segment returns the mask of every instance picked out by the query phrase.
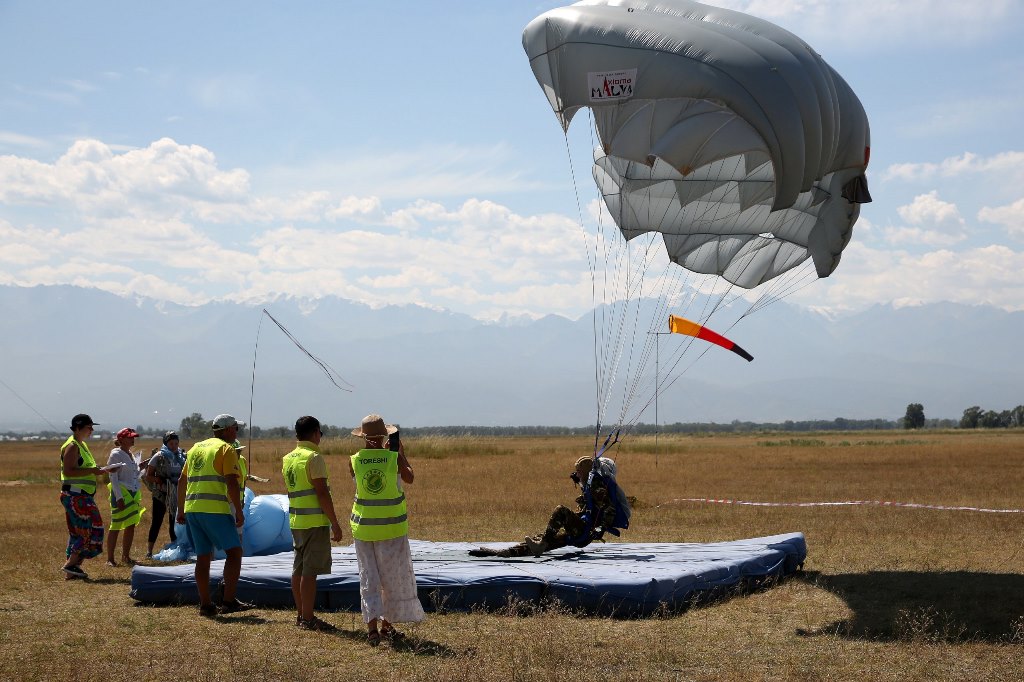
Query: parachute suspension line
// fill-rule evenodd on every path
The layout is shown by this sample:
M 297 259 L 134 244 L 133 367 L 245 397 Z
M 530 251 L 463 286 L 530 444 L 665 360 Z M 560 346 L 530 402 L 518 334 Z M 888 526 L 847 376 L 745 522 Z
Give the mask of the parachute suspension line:
M 644 412 L 653 404 L 657 397 L 671 387 L 677 381 L 709 351 L 711 347 L 704 347 L 696 358 L 681 371 L 677 372 L 677 368 L 697 339 L 689 337 L 669 358 L 666 364 L 668 368 L 653 379 L 653 388 L 648 399 L 639 408 L 630 420 L 623 419 L 627 434 L 630 433 Z M 717 302 L 713 304 L 709 313 L 708 306 L 715 297 L 714 289 L 717 285 L 717 280 L 713 279 L 712 294 L 706 299 L 702 310 L 698 318 L 703 323 L 708 320 L 719 310 L 733 286 L 730 282 L 724 291 L 717 296 Z M 646 394 L 652 379 L 646 379 L 646 383 L 637 393 Z M 663 385 L 659 380 L 661 375 L 665 376 L 668 380 Z
M 592 301 L 596 301 L 596 259 L 597 247 L 595 239 L 595 252 L 592 257 L 588 237 L 583 218 L 583 214 L 578 185 L 567 130 L 564 133 L 564 141 L 576 203 L 578 224 L 582 233 L 591 277 Z M 598 345 L 596 305 L 592 315 L 592 321 L 594 365 L 597 407 L 600 413 L 600 380 L 598 372 Z M 600 426 L 600 419 L 598 415 L 595 437 L 595 447 L 599 438 Z
M 634 372 L 633 367 L 634 351 L 636 347 L 636 338 L 639 331 L 639 321 L 642 313 L 643 289 L 650 263 L 653 250 L 653 245 L 656 238 L 652 236 L 649 240 L 640 259 L 640 264 L 633 275 L 636 279 L 635 289 L 631 288 L 627 293 L 627 300 L 632 300 L 634 290 L 636 294 L 632 323 L 630 327 L 632 331 L 629 341 L 629 352 L 626 368 L 626 378 L 636 376 L 640 370 Z M 623 381 L 623 397 L 617 424 L 621 426 L 626 407 L 630 399 L 630 382 Z M 626 322 L 625 313 L 622 318 L 619 332 L 620 340 L 619 354 L 620 358 L 626 341 L 625 322 Z M 618 366 L 617 360 L 615 370 L 617 374 Z
M 638 387 L 643 376 L 643 372 L 655 351 L 656 343 L 651 340 L 649 332 L 644 335 L 644 343 L 635 370 L 633 366 L 634 350 L 636 346 L 636 336 L 639 332 L 635 319 L 626 376 L 630 379 L 624 382 L 624 390 L 618 423 L 622 424 L 636 396 Z M 679 290 L 679 279 L 685 275 L 688 279 L 689 272 L 682 268 L 672 268 L 670 259 L 661 274 L 656 280 L 654 295 L 657 302 L 653 320 L 662 319 L 669 305 L 668 292 Z M 643 220 L 636 220 L 637 224 L 663 226 L 670 221 L 678 222 L 680 217 L 679 211 L 670 220 L 669 215 L 669 204 L 665 203 L 665 210 L 658 216 L 651 214 L 653 194 L 659 181 L 655 180 L 656 167 L 660 162 L 656 161 L 654 166 L 642 166 L 635 163 L 628 168 L 647 172 L 647 178 L 633 177 L 628 179 L 643 180 L 646 184 L 646 192 L 649 200 L 644 203 L 647 209 L 647 214 Z M 629 298 L 637 293 L 636 319 L 640 319 L 643 295 L 642 288 L 648 279 L 648 274 L 653 260 L 652 247 L 657 235 L 664 238 L 660 231 L 654 230 L 642 258 L 637 260 L 635 280 L 637 284 L 629 293 Z
M 657 342 L 656 337 L 652 342 L 651 335 L 658 333 L 655 328 L 645 333 L 645 341 L 635 370 L 631 370 L 628 390 L 623 400 L 619 423 L 623 424 L 636 397 L 642 389 L 642 383 L 644 379 L 644 372 L 656 350 Z M 660 283 L 656 291 L 656 299 L 657 303 L 651 321 L 655 324 L 666 318 L 667 311 L 670 304 L 668 297 L 668 291 L 678 291 L 683 285 L 679 281 L 682 277 L 688 282 L 690 273 L 682 268 L 673 268 L 670 261 L 666 266 L 659 279 Z M 654 378 L 654 385 L 658 386 L 659 378 L 656 374 Z M 656 373 L 660 374 L 659 368 L 656 367 Z
M 60 429 L 51 422 L 48 419 L 29 403 L 8 384 L 2 380 L 0 380 L 0 385 L 2 385 L 41 419 L 55 431 L 60 432 Z
M 812 263 L 808 260 L 799 267 L 793 269 L 772 281 L 773 287 L 765 291 L 750 307 L 742 316 L 743 317 L 753 314 L 780 300 L 784 299 L 810 285 L 819 279 Z

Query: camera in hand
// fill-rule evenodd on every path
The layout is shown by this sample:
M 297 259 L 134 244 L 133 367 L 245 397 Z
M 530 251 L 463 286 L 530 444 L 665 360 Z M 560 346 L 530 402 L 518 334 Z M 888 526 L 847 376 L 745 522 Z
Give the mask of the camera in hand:
M 399 444 L 400 442 L 399 431 L 396 430 L 394 433 L 389 434 L 388 441 L 388 448 L 390 451 L 397 452 L 399 451 Z

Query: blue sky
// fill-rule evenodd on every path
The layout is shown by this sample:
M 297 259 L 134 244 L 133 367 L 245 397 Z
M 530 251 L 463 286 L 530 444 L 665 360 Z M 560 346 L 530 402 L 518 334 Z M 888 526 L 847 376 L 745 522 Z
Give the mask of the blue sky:
M 593 301 L 564 136 L 533 77 L 521 45 L 521 30 L 534 16 L 563 3 L 496 2 L 288 3 L 252 2 L 94 3 L 4 1 L 0 11 L 0 285 L 73 284 L 191 304 L 220 299 L 260 302 L 275 295 L 336 296 L 377 304 L 414 302 L 491 319 L 504 315 L 582 314 Z M 866 206 L 842 262 L 833 276 L 795 293 L 790 302 L 839 312 L 891 301 L 899 305 L 946 300 L 1024 310 L 1024 50 L 1020 49 L 1024 7 L 1014 0 L 995 0 L 978 9 L 965 3 L 930 0 L 725 0 L 713 3 L 768 18 L 804 38 L 848 81 L 865 105 L 872 127 L 872 159 L 868 174 L 875 202 Z M 586 206 L 595 199 L 587 162 L 589 130 L 581 117 L 568 136 L 581 198 Z

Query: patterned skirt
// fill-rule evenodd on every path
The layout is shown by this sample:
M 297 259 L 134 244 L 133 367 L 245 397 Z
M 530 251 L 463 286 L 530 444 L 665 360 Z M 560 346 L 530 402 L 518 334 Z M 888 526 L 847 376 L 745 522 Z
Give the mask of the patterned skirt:
M 69 537 L 66 554 L 69 558 L 73 554 L 77 554 L 84 559 L 96 557 L 102 553 L 104 533 L 104 527 L 102 518 L 93 496 L 85 494 L 75 494 L 67 492 L 61 492 L 60 497 L 61 502 L 65 509 Z

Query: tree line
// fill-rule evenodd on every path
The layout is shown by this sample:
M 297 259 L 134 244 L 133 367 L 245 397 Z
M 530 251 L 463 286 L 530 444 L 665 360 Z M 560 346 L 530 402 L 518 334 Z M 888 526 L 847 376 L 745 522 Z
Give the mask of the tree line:
M 982 428 L 1019 428 L 1024 427 L 1024 405 L 1019 405 L 1014 408 L 997 412 L 993 410 L 986 410 L 977 405 L 965 409 L 958 423 L 951 420 L 941 420 L 950 423 L 945 428 L 975 429 Z M 923 405 L 919 403 L 912 403 L 907 406 L 906 414 L 901 421 L 901 426 L 905 429 L 917 429 L 932 426 L 925 417 Z
M 783 432 L 860 431 L 872 430 L 1015 428 L 1024 428 L 1024 404 L 998 412 L 975 406 L 965 409 L 960 419 L 927 419 L 921 403 L 910 403 L 904 417 L 897 419 L 875 419 L 787 420 L 780 422 L 760 422 L 736 420 L 727 423 L 705 422 L 680 422 L 661 424 L 637 423 L 623 429 L 633 435 Z M 412 437 L 439 436 L 575 436 L 592 435 L 598 430 L 595 425 L 578 427 L 537 425 L 507 426 L 452 425 L 427 427 L 402 427 L 402 433 Z M 198 441 L 212 436 L 211 421 L 195 412 L 181 420 L 177 432 L 183 440 Z M 294 427 L 289 425 L 268 427 L 247 426 L 240 432 L 255 439 L 294 439 Z M 341 437 L 350 434 L 350 427 L 324 424 L 322 429 L 326 437 Z M 134 429 L 145 438 L 161 438 L 165 429 L 137 425 Z M 41 431 L 32 435 L 42 439 L 65 438 L 65 432 Z M 0 434 L 0 438 L 17 439 L 25 437 L 24 433 L 8 431 Z M 602 427 L 601 437 L 608 435 L 609 427 Z

